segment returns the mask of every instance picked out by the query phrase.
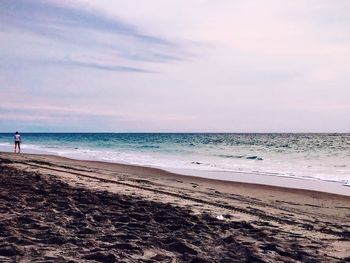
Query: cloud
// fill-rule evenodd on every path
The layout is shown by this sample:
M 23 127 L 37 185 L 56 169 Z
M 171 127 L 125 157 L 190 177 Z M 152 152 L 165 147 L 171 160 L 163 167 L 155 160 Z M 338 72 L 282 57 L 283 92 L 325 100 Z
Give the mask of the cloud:
M 69 127 L 79 130 L 80 129 L 93 129 L 93 126 L 99 123 L 102 131 L 105 128 L 109 129 L 114 126 L 114 123 L 132 122 L 125 119 L 124 117 L 114 113 L 97 112 L 71 108 L 56 107 L 48 106 L 17 105 L 13 106 L 5 105 L 0 107 L 0 122 L 3 130 L 11 130 L 12 126 L 20 130 L 30 131 L 34 128 L 39 128 L 44 131 L 63 131 Z
M 145 72 L 149 70 L 139 68 L 140 65 L 134 66 L 139 61 L 145 68 L 147 62 L 166 63 L 185 59 L 191 55 L 180 44 L 160 36 L 156 36 L 142 31 L 118 18 L 109 16 L 104 12 L 94 9 L 89 9 L 79 5 L 64 5 L 68 2 L 59 2 L 35 0 L 5 0 L 0 2 L 0 29 L 8 41 L 3 47 L 3 54 L 17 54 L 19 49 L 25 50 L 30 58 L 34 60 L 42 59 L 44 64 L 50 61 L 57 60 L 56 65 L 70 65 L 93 68 L 110 71 Z M 77 57 L 76 56 L 95 54 L 98 58 L 109 57 L 108 61 L 100 60 L 82 62 L 81 60 L 66 61 L 65 56 Z M 20 43 L 21 39 L 27 35 L 34 40 L 30 43 Z M 51 51 L 46 48 L 48 44 L 52 46 Z M 30 52 L 31 45 L 35 52 Z M 15 51 L 12 42 L 16 43 Z
M 40 60 L 42 61 L 37 61 L 39 66 L 51 65 L 55 65 L 73 67 L 80 67 L 93 69 L 110 71 L 115 72 L 129 72 L 148 73 L 154 73 L 151 71 L 147 70 L 133 67 L 121 66 L 115 66 L 103 65 L 95 63 L 84 62 L 80 61 L 64 60 Z
M 174 45 L 174 44 L 162 38 L 139 32 L 137 29 L 119 20 L 110 18 L 102 13 L 95 10 L 90 10 L 79 8 L 69 7 L 62 5 L 58 2 L 35 0 L 4 0 L 0 2 L 1 12 L 3 22 L 7 22 L 2 26 L 15 26 L 24 30 L 30 30 L 39 34 L 46 33 L 48 34 L 53 33 L 52 29 L 56 29 L 55 26 L 60 27 L 67 27 L 85 28 L 117 34 L 129 36 L 144 42 L 154 43 L 161 45 Z
M 16 104 L 12 105 L 4 104 L 0 106 L 0 131 L 5 131 L 9 132 L 13 129 L 29 132 L 39 130 L 48 132 L 53 131 L 57 132 L 64 131 L 75 131 L 114 132 L 117 128 L 121 131 L 151 131 L 155 129 L 159 129 L 159 122 L 168 123 L 169 128 L 176 125 L 176 121 L 186 119 L 193 122 L 193 118 L 187 114 L 183 115 L 179 114 L 165 114 L 158 116 L 153 114 L 145 118 L 145 115 L 135 112 L 118 112 L 98 110 L 94 110 L 66 107 L 56 107 L 47 105 L 35 106 L 28 104 Z

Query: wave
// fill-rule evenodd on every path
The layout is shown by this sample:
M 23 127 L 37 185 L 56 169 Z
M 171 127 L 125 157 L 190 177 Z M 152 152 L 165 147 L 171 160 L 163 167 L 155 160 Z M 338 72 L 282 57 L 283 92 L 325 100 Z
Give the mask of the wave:
M 143 145 L 141 146 L 136 147 L 138 148 L 142 148 L 155 149 L 159 149 L 160 147 L 161 146 L 147 145 Z
M 277 146 L 277 148 L 293 148 L 288 144 L 285 144 Z
M 76 159 L 95 160 L 156 167 L 164 169 L 186 169 L 240 173 L 299 178 L 303 179 L 339 182 L 350 186 L 350 175 L 349 151 L 345 151 L 335 152 L 332 147 L 325 153 L 308 149 L 308 151 L 302 151 L 296 147 L 295 143 L 288 140 L 288 144 L 283 141 L 278 142 L 279 147 L 293 146 L 293 151 L 281 149 L 277 151 L 275 146 L 265 147 L 272 140 L 269 137 L 266 144 L 262 139 L 258 147 L 232 146 L 224 142 L 218 146 L 209 145 L 204 146 L 200 138 L 205 135 L 195 135 L 191 140 L 187 140 L 179 135 L 172 135 L 165 138 L 154 138 L 154 134 L 146 138 L 135 138 L 131 135 L 123 141 L 119 140 L 114 141 L 107 145 L 98 144 L 105 139 L 102 135 L 95 135 L 88 140 L 84 136 L 68 138 L 56 134 L 43 138 L 47 135 L 40 135 L 39 139 L 24 137 L 27 139 L 23 145 L 23 152 L 32 153 L 47 153 Z M 0 143 L 0 150 L 12 151 L 12 145 L 6 136 Z
M 263 158 L 256 156 L 249 156 L 247 157 L 246 158 L 246 159 L 253 160 L 263 160 Z
M 228 158 L 235 158 L 240 159 L 245 157 L 245 155 L 235 155 L 225 154 L 216 155 L 219 156 L 217 157 Z
M 238 155 L 222 154 L 216 156 L 223 158 L 238 159 L 244 159 L 242 158 L 249 160 L 263 160 L 263 158 L 258 156 L 254 156 Z

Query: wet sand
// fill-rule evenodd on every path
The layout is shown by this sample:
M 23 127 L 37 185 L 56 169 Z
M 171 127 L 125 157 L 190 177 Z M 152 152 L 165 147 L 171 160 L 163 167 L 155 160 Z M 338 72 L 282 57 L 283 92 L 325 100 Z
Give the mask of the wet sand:
M 52 156 L 38 155 L 16 155 L 8 153 L 0 153 L 0 262 L 350 262 L 350 197 L 325 193 L 251 184 L 218 181 L 174 174 L 157 169 L 97 162 L 81 161 Z

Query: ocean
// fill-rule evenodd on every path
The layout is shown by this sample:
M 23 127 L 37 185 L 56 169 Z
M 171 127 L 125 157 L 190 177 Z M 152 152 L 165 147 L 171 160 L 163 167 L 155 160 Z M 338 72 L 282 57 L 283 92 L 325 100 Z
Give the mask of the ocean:
M 130 164 L 161 168 L 166 170 L 179 169 L 198 171 L 238 172 L 243 175 L 248 174 L 287 177 L 337 182 L 350 186 L 350 134 L 241 134 L 183 133 L 22 133 L 22 152 L 51 154 L 78 159 L 93 160 Z M 0 151 L 13 151 L 13 134 L 7 133 L 0 133 Z

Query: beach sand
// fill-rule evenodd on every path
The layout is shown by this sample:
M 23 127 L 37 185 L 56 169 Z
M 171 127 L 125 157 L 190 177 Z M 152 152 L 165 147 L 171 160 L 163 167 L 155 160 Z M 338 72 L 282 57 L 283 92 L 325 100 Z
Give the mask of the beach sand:
M 0 153 L 0 262 L 222 262 L 350 262 L 350 197 L 319 192 L 260 185 L 219 181 L 175 174 L 152 168 L 90 161 L 80 161 L 54 156 Z

